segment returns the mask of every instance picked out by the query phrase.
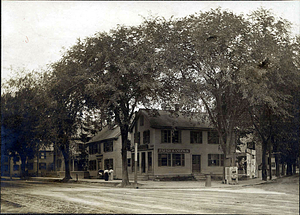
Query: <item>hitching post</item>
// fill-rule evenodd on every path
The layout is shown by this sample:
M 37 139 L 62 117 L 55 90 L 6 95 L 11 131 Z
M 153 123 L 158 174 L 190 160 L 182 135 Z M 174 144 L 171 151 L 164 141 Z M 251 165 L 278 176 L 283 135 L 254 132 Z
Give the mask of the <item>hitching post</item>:
M 136 189 L 137 187 L 137 143 L 135 143 L 135 167 L 134 171 L 135 169 L 134 176 L 134 185 Z

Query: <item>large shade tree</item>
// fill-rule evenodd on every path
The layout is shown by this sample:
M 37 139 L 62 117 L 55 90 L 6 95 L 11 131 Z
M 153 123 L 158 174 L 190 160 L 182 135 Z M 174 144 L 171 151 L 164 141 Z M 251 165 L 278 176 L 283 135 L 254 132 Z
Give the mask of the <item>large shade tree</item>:
M 263 108 L 279 115 L 285 114 L 285 102 L 289 96 L 279 88 L 287 85 L 286 79 L 292 80 L 294 68 L 290 61 L 283 61 L 293 56 L 289 45 L 291 40 L 289 32 L 289 23 L 282 19 L 276 19 L 273 14 L 262 8 L 255 11 L 250 16 L 237 15 L 227 11 L 219 9 L 203 12 L 183 18 L 166 20 L 156 18 L 148 22 L 157 47 L 158 55 L 157 61 L 161 64 L 162 71 L 171 82 L 165 82 L 168 86 L 171 103 L 181 103 L 183 109 L 200 111 L 204 105 L 210 121 L 217 131 L 220 138 L 220 145 L 226 158 L 224 166 L 235 165 L 234 156 L 230 156 L 235 150 L 235 132 L 243 127 L 249 126 L 254 115 L 252 111 Z M 265 132 L 260 132 L 264 135 L 269 135 Z M 252 114 L 248 114 L 249 110 Z
M 5 149 L 5 153 L 15 158 L 20 157 L 21 161 L 21 178 L 26 176 L 25 168 L 26 169 L 27 160 L 33 158 L 36 154 L 39 148 L 43 144 L 40 138 L 43 133 L 43 131 L 39 129 L 39 118 L 44 107 L 43 105 L 39 105 L 43 94 L 43 88 L 42 84 L 44 75 L 42 73 L 22 71 L 2 85 L 1 104 L 1 144 Z
M 86 106 L 92 109 L 94 108 L 100 110 L 102 116 L 105 124 L 117 124 L 120 128 L 121 132 L 122 146 L 121 154 L 122 158 L 122 186 L 129 185 L 127 166 L 127 152 L 130 148 L 128 137 L 129 128 L 133 120 L 136 109 L 138 105 L 148 105 L 152 104 L 156 97 L 159 85 L 157 73 L 153 59 L 155 52 L 154 46 L 151 40 L 145 32 L 144 25 L 133 27 L 118 26 L 115 30 L 112 30 L 108 33 L 99 32 L 92 36 L 80 41 L 69 50 L 67 55 L 55 66 L 55 71 L 61 71 L 56 75 L 60 75 L 58 79 L 54 82 L 52 94 L 56 97 L 56 105 L 62 105 L 58 110 L 63 111 L 73 125 L 75 118 L 69 118 L 78 114 L 79 106 Z M 74 76 L 72 72 L 85 76 L 74 82 L 81 82 L 73 88 L 69 83 L 70 81 L 70 76 Z M 73 104 L 73 100 L 69 100 L 74 98 L 74 113 L 67 115 L 70 111 Z M 67 64 L 73 65 L 72 67 L 68 66 L 68 74 L 64 72 Z M 62 124 L 65 119 L 61 117 L 57 124 Z M 65 123 L 68 129 L 70 129 L 70 123 Z M 60 135 L 66 138 L 62 132 Z M 66 142 L 61 146 L 67 146 Z M 67 132 L 66 129 L 61 131 Z M 71 94 L 66 92 L 73 92 Z

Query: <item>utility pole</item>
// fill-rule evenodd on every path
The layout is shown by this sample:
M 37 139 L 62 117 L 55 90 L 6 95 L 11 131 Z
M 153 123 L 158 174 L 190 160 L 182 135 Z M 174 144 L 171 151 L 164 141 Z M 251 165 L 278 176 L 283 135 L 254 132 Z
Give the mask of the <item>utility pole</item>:
M 135 167 L 134 171 L 135 169 L 134 176 L 134 185 L 136 189 L 137 187 L 137 156 L 138 150 L 137 149 L 138 147 L 136 146 L 138 146 L 136 142 L 135 145 Z

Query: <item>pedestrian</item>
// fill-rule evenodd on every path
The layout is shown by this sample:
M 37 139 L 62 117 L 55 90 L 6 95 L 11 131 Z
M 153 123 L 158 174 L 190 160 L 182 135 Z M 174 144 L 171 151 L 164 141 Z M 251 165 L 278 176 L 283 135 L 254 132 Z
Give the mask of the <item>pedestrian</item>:
M 112 181 L 113 179 L 113 172 L 114 172 L 112 168 L 110 168 L 109 173 L 109 180 Z
M 108 181 L 109 177 L 109 171 L 108 170 L 104 170 L 104 177 L 105 181 Z

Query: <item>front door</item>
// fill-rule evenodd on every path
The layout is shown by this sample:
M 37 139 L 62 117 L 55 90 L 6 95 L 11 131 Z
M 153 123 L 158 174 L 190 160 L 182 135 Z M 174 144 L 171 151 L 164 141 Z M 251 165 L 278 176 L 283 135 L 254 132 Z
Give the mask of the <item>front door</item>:
M 142 152 L 142 158 L 141 163 L 142 173 L 145 173 L 146 171 L 146 159 L 145 152 Z
M 201 171 L 201 155 L 192 155 L 192 172 L 195 173 L 200 173 Z

